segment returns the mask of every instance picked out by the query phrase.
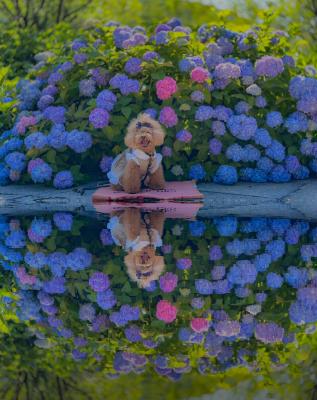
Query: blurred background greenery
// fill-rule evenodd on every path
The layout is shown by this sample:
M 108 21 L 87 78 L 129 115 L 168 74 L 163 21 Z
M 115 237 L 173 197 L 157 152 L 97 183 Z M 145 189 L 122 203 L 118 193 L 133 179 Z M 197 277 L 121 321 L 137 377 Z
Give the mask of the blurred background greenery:
M 81 30 L 94 27 L 99 24 L 110 20 L 114 20 L 127 25 L 136 25 L 151 26 L 175 16 L 181 19 L 183 24 L 196 27 L 204 23 L 224 24 L 230 29 L 241 31 L 248 29 L 257 24 L 266 23 L 277 29 L 285 29 L 290 32 L 294 54 L 302 62 L 315 64 L 317 53 L 317 0 L 248 0 L 244 1 L 234 0 L 115 0 L 0 0 L 0 45 L 1 63 L 5 66 L 10 66 L 12 74 L 23 75 L 33 61 L 34 54 L 53 47 L 67 36 L 79 34 Z

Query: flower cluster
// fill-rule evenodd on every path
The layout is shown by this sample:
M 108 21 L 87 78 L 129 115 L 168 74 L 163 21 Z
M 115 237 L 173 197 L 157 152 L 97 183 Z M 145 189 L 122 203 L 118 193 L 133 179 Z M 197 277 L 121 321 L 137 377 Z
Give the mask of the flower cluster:
M 139 26 L 130 27 L 111 22 L 90 36 L 76 40 L 63 52 L 63 60 L 52 54 L 39 71 L 35 70 L 33 81 L 21 80 L 16 87 L 19 112 L 10 130 L 3 133 L 0 140 L 0 185 L 19 181 L 52 184 L 59 189 L 67 188 L 75 184 L 104 177 L 114 156 L 124 149 L 124 136 L 129 122 L 141 112 L 147 112 L 167 129 L 163 151 L 167 179 L 195 179 L 230 185 L 238 181 L 265 182 L 285 182 L 295 179 L 303 180 L 317 173 L 317 144 L 313 139 L 317 126 L 317 80 L 295 66 L 295 61 L 287 54 L 288 48 L 283 48 L 275 32 L 261 31 L 261 26 L 246 32 L 234 32 L 214 26 L 203 25 L 194 32 L 175 18 L 150 30 Z M 258 48 L 264 34 L 271 45 L 266 54 Z M 106 52 L 105 69 L 99 66 L 99 60 Z

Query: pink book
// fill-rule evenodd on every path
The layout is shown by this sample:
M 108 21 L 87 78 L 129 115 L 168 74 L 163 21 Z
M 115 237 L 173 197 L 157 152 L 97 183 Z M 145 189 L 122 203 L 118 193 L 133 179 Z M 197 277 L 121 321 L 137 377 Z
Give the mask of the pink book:
M 114 190 L 109 186 L 102 187 L 97 189 L 93 195 L 93 203 L 111 201 L 130 201 L 141 202 L 146 199 L 161 200 L 181 200 L 202 199 L 203 195 L 198 191 L 195 181 L 176 181 L 174 182 L 166 182 L 166 188 L 162 190 L 143 189 L 140 193 L 134 194 L 129 194 L 122 191 L 118 191 Z
M 116 211 L 120 211 L 126 208 L 136 208 L 141 209 L 145 212 L 158 211 L 164 212 L 166 218 L 195 219 L 198 211 L 203 204 L 201 203 L 180 202 L 164 201 L 150 203 L 112 202 L 98 202 L 94 203 L 95 211 L 105 214 L 110 214 Z

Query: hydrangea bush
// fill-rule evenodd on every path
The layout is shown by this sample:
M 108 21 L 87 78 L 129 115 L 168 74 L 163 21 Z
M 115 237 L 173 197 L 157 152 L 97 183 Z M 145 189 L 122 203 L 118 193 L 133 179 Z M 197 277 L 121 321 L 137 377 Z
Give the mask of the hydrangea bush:
M 74 217 L 67 213 L 56 213 L 52 216 L 19 219 L 11 218 L 1 220 L 0 262 L 10 282 L 4 304 L 8 313 L 15 314 L 21 322 L 33 328 L 30 335 L 35 346 L 46 351 L 57 351 L 70 362 L 88 363 L 100 367 L 112 377 L 133 371 L 139 373 L 151 370 L 174 381 L 192 370 L 202 373 L 222 373 L 234 367 L 263 371 L 268 366 L 281 369 L 294 350 L 297 334 L 314 332 L 317 320 L 317 277 L 314 265 L 317 255 L 317 227 L 304 221 L 260 218 L 238 220 L 232 217 L 216 218 L 208 223 L 201 221 L 178 223 L 167 221 L 161 252 L 164 256 L 166 267 L 158 280 L 145 289 L 130 281 L 124 266 L 122 249 L 115 245 L 103 222 Z
M 19 112 L 12 128 L 2 133 L 0 152 L 0 182 L 45 183 L 60 188 L 66 188 L 79 183 L 104 178 L 113 158 L 124 149 L 123 139 L 128 122 L 141 112 L 146 112 L 160 121 L 168 133 L 162 150 L 167 180 L 195 179 L 233 185 L 239 180 L 257 182 L 285 182 L 295 179 L 305 179 L 317 172 L 317 144 L 315 140 L 317 116 L 317 79 L 295 65 L 295 61 L 289 54 L 287 32 L 271 32 L 264 26 L 243 33 L 230 31 L 222 27 L 204 25 L 195 30 L 183 25 L 175 18 L 150 30 L 109 23 L 56 50 L 47 63 L 31 73 L 29 79 L 21 81 L 18 86 Z

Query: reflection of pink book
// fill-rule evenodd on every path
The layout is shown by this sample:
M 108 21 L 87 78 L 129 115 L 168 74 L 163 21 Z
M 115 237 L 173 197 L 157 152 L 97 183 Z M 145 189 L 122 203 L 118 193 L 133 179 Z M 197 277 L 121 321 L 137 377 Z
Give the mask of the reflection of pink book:
M 94 206 L 97 212 L 107 214 L 111 214 L 112 212 L 124 210 L 126 208 L 136 208 L 141 209 L 145 212 L 156 211 L 160 211 L 164 212 L 166 218 L 194 219 L 199 209 L 202 205 L 202 203 L 179 202 L 167 201 L 162 201 L 150 203 L 146 203 L 116 202 L 94 202 Z
M 139 193 L 135 194 L 129 194 L 122 191 L 115 191 L 109 186 L 102 187 L 96 190 L 96 191 L 93 195 L 93 203 L 108 201 L 122 201 L 139 202 L 145 199 L 162 200 L 202 199 L 203 195 L 199 192 L 194 181 L 185 181 L 181 182 L 166 182 L 166 188 L 162 190 L 158 190 L 144 189 Z

